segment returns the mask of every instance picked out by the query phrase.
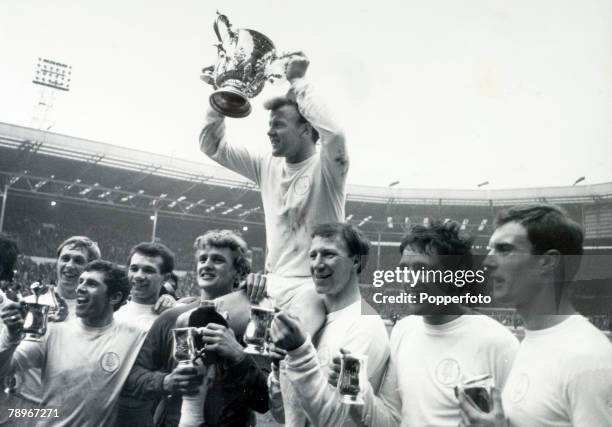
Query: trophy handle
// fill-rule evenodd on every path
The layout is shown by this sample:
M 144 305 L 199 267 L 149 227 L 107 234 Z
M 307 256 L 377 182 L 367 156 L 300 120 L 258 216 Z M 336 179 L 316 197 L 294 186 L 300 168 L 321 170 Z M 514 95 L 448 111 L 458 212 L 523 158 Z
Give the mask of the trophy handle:
M 270 61 L 266 67 L 265 65 L 265 70 L 264 79 L 273 84 L 277 80 L 284 78 L 284 73 L 275 72 L 269 69 L 276 63 L 280 63 L 287 59 L 291 54 L 285 53 L 278 54 L 274 52 L 271 57 Z M 283 71 L 285 68 L 285 64 L 283 64 L 282 67 Z
M 283 52 L 278 55 L 275 51 L 272 56 L 269 64 L 266 68 L 265 79 L 271 83 L 274 83 L 276 79 L 283 79 L 285 76 L 284 72 L 282 74 L 277 72 L 277 73 L 272 72 L 267 69 L 275 63 L 283 63 L 282 68 L 284 70 L 286 69 L 286 61 L 296 53 L 290 52 Z
M 227 16 L 217 12 L 217 17 L 214 23 L 213 27 L 218 39 L 221 43 L 225 43 L 224 37 L 222 37 L 220 32 L 219 25 L 220 23 L 223 24 L 224 33 L 226 38 L 231 38 L 235 37 L 235 33 L 231 29 L 231 25 Z
M 211 65 L 202 69 L 202 74 L 200 77 L 204 82 L 211 85 L 214 89 L 218 89 L 217 88 L 215 81 L 214 70 L 215 67 Z

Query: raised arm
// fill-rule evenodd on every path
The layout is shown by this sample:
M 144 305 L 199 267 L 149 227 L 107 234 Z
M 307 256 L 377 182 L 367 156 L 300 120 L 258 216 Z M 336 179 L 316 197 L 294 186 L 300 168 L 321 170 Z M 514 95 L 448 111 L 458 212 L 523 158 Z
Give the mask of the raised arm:
M 307 58 L 303 54 L 298 53 L 288 61 L 286 75 L 291 84 L 291 91 L 295 97 L 300 113 L 318 131 L 321 147 L 320 154 L 323 172 L 325 176 L 339 183 L 345 182 L 349 164 L 348 155 L 346 149 L 346 139 L 343 131 L 329 109 L 311 85 L 303 78 L 309 65 Z
M 223 116 L 208 106 L 205 122 L 205 125 L 200 135 L 200 150 L 216 162 L 241 175 L 253 181 L 259 185 L 260 181 L 261 167 L 262 157 L 251 153 L 244 147 L 233 146 L 227 143 L 225 136 L 225 120 Z
M 5 326 L 0 333 L 0 378 L 11 375 L 16 370 L 26 370 L 30 368 L 41 367 L 43 363 L 46 344 L 47 334 L 41 343 L 22 342 L 22 337 L 23 319 L 21 307 L 18 303 L 9 302 L 0 309 L 0 317 Z

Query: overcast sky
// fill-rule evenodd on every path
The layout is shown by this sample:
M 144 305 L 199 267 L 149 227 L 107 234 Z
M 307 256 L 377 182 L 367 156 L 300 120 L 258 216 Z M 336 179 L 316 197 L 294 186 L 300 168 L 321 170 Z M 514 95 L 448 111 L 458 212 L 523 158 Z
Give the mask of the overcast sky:
M 209 161 L 197 150 L 197 139 L 211 88 L 198 79 L 202 67 L 215 63 L 216 53 L 212 24 L 217 10 L 227 14 L 234 26 L 253 28 L 269 36 L 281 51 L 302 50 L 312 59 L 308 77 L 324 95 L 346 129 L 351 159 L 349 183 L 385 186 L 398 179 L 406 188 L 475 188 L 479 182 L 490 180 L 490 188 L 566 185 L 585 174 L 587 183 L 612 182 L 612 2 L 606 0 L 450 0 L 308 1 L 152 0 L 1 0 L 0 5 L 0 121 L 30 126 L 40 87 L 31 84 L 38 56 L 72 65 L 73 75 L 71 91 L 57 96 L 49 118 L 55 132 L 183 158 Z M 260 105 L 272 92 L 284 90 L 283 84 L 267 88 L 253 102 L 255 112 L 245 119 L 232 119 L 228 126 L 230 141 L 247 144 L 258 150 L 269 150 L 266 113 Z

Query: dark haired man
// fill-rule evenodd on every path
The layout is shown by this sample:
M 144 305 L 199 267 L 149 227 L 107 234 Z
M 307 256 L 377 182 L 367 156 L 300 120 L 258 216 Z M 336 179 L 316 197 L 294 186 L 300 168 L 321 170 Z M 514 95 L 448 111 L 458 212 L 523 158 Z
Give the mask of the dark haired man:
M 7 375 L 15 371 L 41 368 L 43 397 L 40 407 L 53 410 L 51 416 L 36 418 L 37 425 L 70 426 L 114 426 L 116 403 L 121 389 L 137 354 L 135 350 L 144 338 L 144 331 L 113 320 L 113 314 L 129 296 L 129 286 L 125 272 L 114 264 L 106 261 L 98 260 L 88 264 L 81 275 L 76 290 L 76 317 L 70 321 L 50 324 L 47 332 L 39 342 L 22 341 L 23 313 L 21 305 L 17 303 L 9 303 L 0 310 L 0 316 L 6 325 L 6 330 L 0 337 L 0 376 Z
M 551 426 L 600 427 L 612 425 L 612 345 L 602 332 L 589 323 L 587 319 L 577 314 L 570 299 L 569 286 L 578 269 L 583 251 L 583 229 L 558 206 L 543 204 L 513 207 L 498 214 L 494 233 L 490 239 L 488 256 L 485 261 L 494 289 L 495 296 L 501 300 L 513 303 L 525 323 L 525 334 L 500 399 L 499 390 L 495 391 L 492 411 L 486 414 L 471 405 L 465 395 L 460 396 L 463 413 L 462 426 L 506 426 L 508 421 L 510 426 L 546 427 Z
M 174 299 L 170 297 L 160 297 L 160 292 L 164 281 L 171 275 L 174 268 L 174 254 L 162 243 L 142 242 L 132 248 L 128 257 L 128 279 L 131 286 L 131 298 L 124 307 L 119 310 L 116 316 L 116 320 L 130 322 L 143 328 L 147 331 L 157 317 L 162 305 L 167 308 L 166 304 L 170 301 L 170 306 L 174 305 Z
M 292 85 L 287 97 L 275 98 L 265 103 L 264 107 L 270 111 L 269 129 L 268 133 L 273 153 L 264 155 L 252 153 L 247 148 L 230 145 L 225 139 L 225 122 L 223 117 L 210 108 L 207 114 L 207 122 L 200 136 L 201 150 L 215 161 L 255 182 L 260 187 L 265 217 L 268 254 L 266 259 L 267 291 L 280 307 L 287 307 L 296 296 L 306 288 L 312 290 L 312 280 L 310 276 L 308 254 L 311 238 L 311 231 L 315 225 L 328 222 L 343 221 L 346 195 L 345 185 L 348 168 L 348 157 L 345 147 L 345 137 L 304 77 L 309 64 L 308 60 L 301 52 L 289 58 L 285 71 L 286 78 Z M 323 318 L 323 308 L 316 317 L 316 308 L 311 303 L 308 309 L 314 312 L 308 318 L 308 323 L 315 323 Z M 316 152 L 317 139 L 321 145 L 320 153 Z M 298 310 L 303 311 L 307 304 L 299 304 Z
M 463 381 L 485 374 L 491 375 L 494 384 L 499 387 L 503 385 L 507 376 L 518 345 L 516 338 L 502 325 L 487 316 L 478 315 L 459 305 L 409 304 L 413 315 L 396 322 L 391 335 L 391 358 L 385 378 L 378 396 L 374 387 L 368 387 L 365 394 L 363 408 L 354 409 L 351 413 L 357 424 L 375 427 L 400 426 L 457 426 L 461 420 L 459 404 L 453 388 Z M 444 273 L 472 270 L 471 238 L 460 233 L 460 225 L 453 221 L 444 223 L 434 220 L 427 226 L 417 225 L 412 227 L 400 244 L 400 267 L 415 271 L 440 271 Z M 455 284 L 418 282 L 415 286 L 405 284 L 407 293 L 417 293 L 425 291 L 431 294 L 444 295 L 455 292 Z M 340 363 L 336 358 L 333 374 L 329 380 L 335 384 Z
M 327 383 L 328 372 L 333 356 L 342 348 L 355 353 L 367 355 L 367 377 L 372 388 L 377 389 L 382 378 L 389 354 L 389 343 L 383 320 L 377 315 L 362 315 L 362 305 L 359 287 L 359 274 L 365 266 L 370 247 L 367 238 L 355 227 L 349 224 L 333 223 L 319 225 L 314 228 L 309 252 L 311 273 L 317 293 L 322 297 L 328 314 L 324 326 L 312 339 L 305 331 L 298 318 L 286 312 L 279 313 L 272 324 L 271 334 L 275 346 L 287 352 L 285 360 L 281 362 L 280 377 L 270 376 L 270 396 L 274 410 L 273 414 L 277 420 L 294 427 L 312 425 L 321 427 L 335 425 L 353 425 L 352 423 L 344 424 L 348 408 L 341 403 L 339 394 Z
M 248 426 L 252 418 L 251 409 L 261 412 L 268 410 L 266 379 L 253 362 L 243 351 L 234 333 L 241 337 L 249 317 L 249 300 L 242 290 L 233 292 L 250 270 L 250 263 L 247 258 L 247 245 L 241 237 L 229 230 L 211 230 L 196 239 L 194 246 L 197 279 L 201 294 L 200 299 L 192 303 L 179 305 L 161 314 L 153 324 L 127 381 L 124 393 L 142 399 L 153 400 L 163 398 L 157 409 L 155 420 L 144 417 L 138 425 L 188 426 L 197 425 L 204 421 L 209 425 Z M 220 324 L 208 324 L 203 331 L 203 339 L 207 345 L 206 351 L 217 354 L 221 361 L 208 367 L 206 372 L 207 380 L 200 391 L 203 378 L 199 370 L 191 366 L 178 365 L 172 356 L 173 342 L 172 328 L 188 325 L 190 316 L 199 308 L 201 300 L 207 301 L 215 299 L 219 301 L 221 311 L 229 311 L 227 322 L 232 329 Z M 183 396 L 191 396 L 199 393 L 206 393 L 207 399 L 198 407 L 188 406 L 195 411 L 182 413 L 183 404 Z
M 174 305 L 175 301 L 171 296 L 160 296 L 163 281 L 171 275 L 174 268 L 174 255 L 165 245 L 155 242 L 142 242 L 132 248 L 128 256 L 128 280 L 131 287 L 131 299 L 116 313 L 115 317 L 118 322 L 125 322 L 148 333 L 151 326 L 161 311 Z M 135 427 L 142 419 L 150 416 L 151 404 L 147 402 L 122 393 L 118 406 L 117 426 Z

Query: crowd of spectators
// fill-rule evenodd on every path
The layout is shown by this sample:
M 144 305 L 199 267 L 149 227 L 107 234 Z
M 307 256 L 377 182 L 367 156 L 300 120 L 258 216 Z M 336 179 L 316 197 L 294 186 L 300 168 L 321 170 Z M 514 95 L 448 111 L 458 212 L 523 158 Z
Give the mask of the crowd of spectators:
M 153 222 L 149 216 L 115 212 L 109 215 L 109 211 L 83 207 L 77 212 L 67 209 L 61 212 L 47 212 L 51 209 L 48 205 L 28 208 L 27 214 L 20 206 L 13 206 L 6 216 L 4 229 L 17 239 L 21 253 L 38 257 L 55 258 L 57 245 L 69 235 L 85 235 L 97 242 L 105 259 L 125 265 L 130 247 L 143 241 L 150 241 L 153 229 Z M 190 270 L 194 268 L 193 255 L 193 244 L 195 237 L 202 234 L 209 228 L 197 222 L 180 221 L 176 219 L 163 217 L 158 220 L 156 231 L 156 240 L 166 245 L 175 253 L 177 270 Z M 40 204 L 40 200 L 31 203 Z M 119 246 L 116 242 L 123 242 Z

